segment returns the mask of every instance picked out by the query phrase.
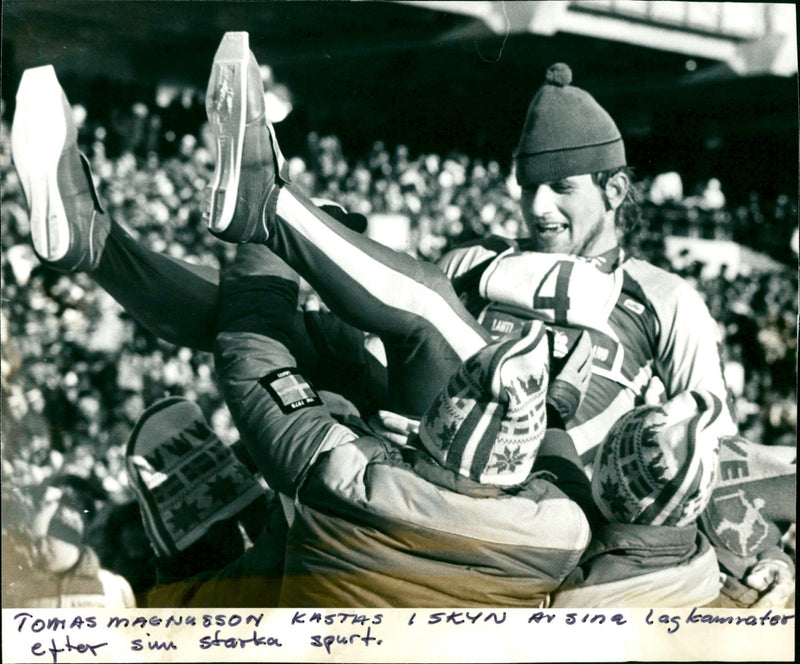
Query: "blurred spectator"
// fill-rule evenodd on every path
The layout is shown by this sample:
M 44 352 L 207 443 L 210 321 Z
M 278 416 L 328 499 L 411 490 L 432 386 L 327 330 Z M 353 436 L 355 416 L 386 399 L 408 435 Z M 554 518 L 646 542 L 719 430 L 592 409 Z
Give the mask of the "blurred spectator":
M 669 202 L 678 203 L 683 200 L 683 184 L 680 174 L 673 172 L 667 172 L 659 175 L 654 179 L 650 187 L 648 195 L 649 200 L 657 206 L 660 206 Z
M 272 124 L 282 122 L 293 110 L 292 96 L 287 86 L 276 81 L 271 68 L 267 65 L 260 65 L 261 73 L 264 85 L 265 106 L 267 118 Z
M 130 586 L 125 578 L 102 568 L 97 553 L 84 542 L 86 526 L 84 518 L 92 499 L 73 486 L 72 482 L 62 483 L 47 482 L 24 490 L 17 488 L 3 492 L 3 607 L 48 608 L 134 608 L 137 604 Z
M 143 525 L 138 504 L 134 499 L 123 504 L 111 506 L 107 516 L 95 529 L 96 549 L 105 568 L 128 579 L 136 598 L 137 606 L 145 606 L 146 593 L 156 584 L 156 569 L 153 552 Z

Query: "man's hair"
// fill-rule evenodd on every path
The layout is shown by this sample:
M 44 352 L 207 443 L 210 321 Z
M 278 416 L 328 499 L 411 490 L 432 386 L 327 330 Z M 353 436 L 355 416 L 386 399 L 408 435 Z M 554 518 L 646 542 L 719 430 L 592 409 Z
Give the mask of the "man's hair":
M 615 213 L 615 224 L 620 245 L 629 250 L 634 243 L 634 239 L 641 229 L 641 214 L 639 189 L 634 182 L 633 169 L 627 165 L 621 167 L 599 172 L 592 174 L 592 180 L 602 190 L 605 201 L 605 186 L 611 178 L 618 173 L 624 173 L 630 182 L 625 197 Z

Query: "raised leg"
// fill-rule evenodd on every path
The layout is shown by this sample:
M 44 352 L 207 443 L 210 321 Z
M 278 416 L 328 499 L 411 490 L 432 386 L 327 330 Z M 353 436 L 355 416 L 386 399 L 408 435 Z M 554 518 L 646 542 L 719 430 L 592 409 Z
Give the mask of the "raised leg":
M 487 343 L 490 337 L 464 308 L 444 274 L 432 265 L 394 251 L 342 225 L 319 208 L 281 175 L 282 158 L 272 126 L 265 120 L 262 82 L 244 33 L 226 33 L 217 53 L 207 93 L 207 112 L 219 146 L 217 172 L 238 174 L 238 179 L 220 177 L 207 194 L 207 223 L 211 232 L 230 242 L 264 242 L 313 286 L 333 312 L 354 327 L 380 335 L 388 352 L 390 394 L 399 410 L 420 415 L 459 365 Z M 236 75 L 226 75 L 234 61 Z

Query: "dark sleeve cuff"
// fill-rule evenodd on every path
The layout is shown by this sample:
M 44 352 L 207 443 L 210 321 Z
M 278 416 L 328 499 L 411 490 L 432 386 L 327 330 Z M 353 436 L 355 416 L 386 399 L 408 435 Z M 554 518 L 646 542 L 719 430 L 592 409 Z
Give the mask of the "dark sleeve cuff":
M 565 428 L 565 424 L 561 415 L 555 406 L 551 403 L 547 403 L 546 406 L 547 427 L 555 429 L 564 430 Z
M 556 478 L 555 485 L 561 490 L 582 509 L 593 531 L 601 524 L 606 521 L 594 502 L 591 491 L 591 483 L 584 471 L 582 463 L 571 438 L 566 432 L 560 431 L 548 430 L 533 466 L 533 472 L 547 471 Z
M 269 275 L 253 275 L 221 280 L 220 284 L 218 308 L 217 333 L 228 332 L 242 332 L 253 333 L 269 337 L 278 341 L 291 350 L 296 316 L 299 287 L 295 281 Z

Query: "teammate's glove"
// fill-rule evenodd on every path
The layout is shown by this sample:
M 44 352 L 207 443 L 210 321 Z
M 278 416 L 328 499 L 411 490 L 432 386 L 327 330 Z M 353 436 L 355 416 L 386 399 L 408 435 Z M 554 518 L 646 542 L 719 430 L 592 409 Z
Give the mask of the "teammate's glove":
M 368 225 L 368 221 L 365 215 L 358 213 L 349 211 L 337 202 L 328 199 L 316 198 L 312 198 L 312 202 L 323 211 L 352 230 L 358 233 L 364 233 Z
M 593 354 L 593 348 L 589 332 L 583 331 L 568 353 L 560 360 L 554 361 L 551 365 L 551 375 L 547 398 L 547 404 L 555 408 L 564 423 L 568 422 L 575 414 L 587 390 L 591 377 Z
M 795 583 L 794 565 L 791 558 L 776 547 L 760 554 L 760 560 L 749 569 L 740 581 L 727 574 L 723 574 L 723 584 L 720 595 L 721 603 L 714 605 L 737 608 L 785 608 L 792 605 Z

